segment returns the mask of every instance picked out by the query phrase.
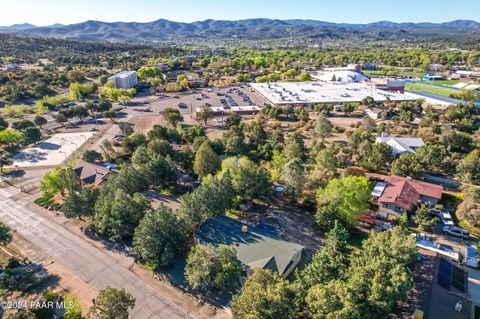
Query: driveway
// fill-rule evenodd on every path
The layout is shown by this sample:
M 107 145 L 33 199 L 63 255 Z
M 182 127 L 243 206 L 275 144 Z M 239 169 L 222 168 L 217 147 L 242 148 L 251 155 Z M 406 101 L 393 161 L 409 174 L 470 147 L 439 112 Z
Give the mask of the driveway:
M 480 305 L 480 270 L 471 268 L 469 267 L 465 267 L 468 271 L 468 288 L 472 301 L 472 312 L 470 313 L 474 314 L 474 309 L 475 305 Z
M 14 230 L 20 235 L 58 263 L 68 268 L 86 283 L 99 290 L 109 286 L 127 289 L 136 299 L 136 305 L 131 314 L 133 318 L 166 318 L 171 319 L 192 318 L 164 296 L 129 270 L 133 263 L 133 259 L 119 254 L 107 254 L 51 220 L 41 216 L 25 206 L 0 193 L 0 220 Z

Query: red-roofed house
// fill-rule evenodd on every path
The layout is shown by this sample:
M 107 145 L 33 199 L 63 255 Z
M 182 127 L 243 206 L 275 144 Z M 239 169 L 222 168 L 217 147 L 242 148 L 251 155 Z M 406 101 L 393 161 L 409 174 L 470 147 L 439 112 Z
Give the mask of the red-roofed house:
M 377 215 L 388 220 L 391 220 L 403 216 L 403 213 L 410 212 L 421 203 L 427 204 L 431 207 L 435 206 L 442 196 L 443 188 L 444 187 L 432 184 L 398 176 L 389 176 L 387 179 L 387 183 L 382 183 L 383 192 L 378 190 L 375 194 L 373 194 L 379 205 L 379 209 Z

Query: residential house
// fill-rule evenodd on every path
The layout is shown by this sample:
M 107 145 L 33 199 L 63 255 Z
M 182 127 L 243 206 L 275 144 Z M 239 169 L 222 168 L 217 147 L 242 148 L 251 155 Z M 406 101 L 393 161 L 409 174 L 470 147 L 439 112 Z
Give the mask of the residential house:
M 424 145 L 424 141 L 420 138 L 416 138 L 406 137 L 408 138 L 400 137 L 391 137 L 386 133 L 382 133 L 380 137 L 377 137 L 375 143 L 386 143 L 392 147 L 392 156 L 396 157 L 401 155 L 408 154 L 415 154 L 418 148 Z
M 72 169 L 77 177 L 81 180 L 82 183 L 86 185 L 99 186 L 111 177 L 115 172 L 108 168 L 94 163 L 88 162 L 83 162 Z
M 260 224 L 256 226 L 248 225 L 237 220 L 224 216 L 218 216 L 206 220 L 198 230 L 194 237 L 195 243 L 205 245 L 212 244 L 217 247 L 221 245 L 230 245 L 236 249 L 237 257 L 244 267 L 248 276 L 251 275 L 254 269 L 259 268 L 269 269 L 277 272 L 283 277 L 287 277 L 300 261 L 302 252 L 304 246 L 283 240 L 279 230 L 271 226 L 264 224 Z
M 387 220 L 392 220 L 416 209 L 420 203 L 424 203 L 431 207 L 435 206 L 442 196 L 443 188 L 442 186 L 432 184 L 408 178 L 393 175 L 388 177 L 386 182 L 381 182 L 377 183 L 372 194 L 374 202 L 378 203 L 378 209 L 377 216 Z
M 20 65 L 13 63 L 9 64 L 8 64 L 5 69 L 7 71 L 17 71 L 21 69 Z

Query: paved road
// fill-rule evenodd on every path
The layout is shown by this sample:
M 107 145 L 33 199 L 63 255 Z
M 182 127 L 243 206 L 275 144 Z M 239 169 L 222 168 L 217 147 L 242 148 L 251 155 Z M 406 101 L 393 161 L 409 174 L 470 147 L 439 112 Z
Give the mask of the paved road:
M 136 299 L 136 306 L 131 313 L 132 317 L 141 319 L 154 318 L 166 318 L 170 319 L 191 318 L 176 306 L 161 296 L 151 287 L 127 269 L 131 264 L 131 258 L 116 258 L 106 254 L 53 221 L 40 216 L 29 209 L 6 196 L 5 192 L 0 192 L 0 220 L 6 224 L 43 252 L 49 255 L 52 259 L 68 268 L 75 273 L 85 282 L 98 289 L 102 289 L 109 285 L 124 288 L 134 295 Z

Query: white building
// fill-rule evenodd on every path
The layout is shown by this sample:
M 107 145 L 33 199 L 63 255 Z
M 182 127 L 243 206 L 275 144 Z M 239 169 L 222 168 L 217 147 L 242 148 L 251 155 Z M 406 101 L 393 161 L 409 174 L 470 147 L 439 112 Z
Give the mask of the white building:
M 360 72 L 362 68 L 363 67 L 359 64 L 349 64 L 345 67 L 329 67 L 322 69 L 328 72 L 339 71 L 349 71 Z
M 116 88 L 127 89 L 131 88 L 137 85 L 138 84 L 137 73 L 136 71 L 123 71 L 121 72 L 108 78 L 108 81 L 113 84 Z
M 353 82 L 362 82 L 370 80 L 361 73 L 349 70 L 335 70 L 333 71 L 329 71 L 321 73 L 317 75 L 312 75 L 312 77 L 321 81 L 326 82 L 340 82 L 344 83 Z
M 380 137 L 377 137 L 375 143 L 385 143 L 392 147 L 392 156 L 395 157 L 406 154 L 415 154 L 418 148 L 424 145 L 423 139 L 419 138 L 413 138 L 407 137 L 409 138 L 397 137 L 391 137 L 386 133 L 382 133 Z
M 7 71 L 16 71 L 21 69 L 20 65 L 13 63 L 12 64 L 8 64 L 5 69 Z
M 373 107 L 375 108 L 367 108 L 364 110 L 364 114 L 374 120 L 380 119 L 384 116 L 382 115 L 388 112 L 382 109 L 378 108 Z
M 371 97 L 377 102 L 384 102 L 388 100 L 400 102 L 405 101 L 416 101 L 416 97 L 398 92 L 381 90 L 372 85 L 367 82 L 351 82 L 347 83 L 337 82 L 277 82 L 273 83 L 250 83 L 249 85 L 270 104 L 281 106 L 291 105 L 306 106 L 311 103 L 327 104 L 339 104 L 347 102 L 360 102 L 367 97 Z

